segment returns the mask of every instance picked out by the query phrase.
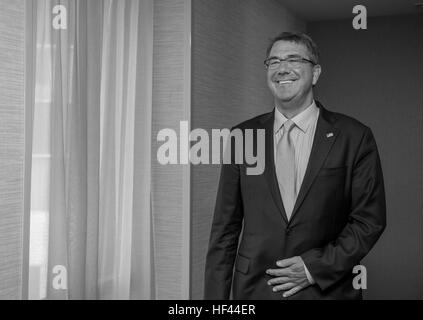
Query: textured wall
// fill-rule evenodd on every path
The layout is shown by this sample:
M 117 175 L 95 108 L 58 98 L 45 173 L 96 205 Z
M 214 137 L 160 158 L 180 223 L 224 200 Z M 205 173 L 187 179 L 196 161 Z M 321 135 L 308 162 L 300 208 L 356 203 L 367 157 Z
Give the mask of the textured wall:
M 162 143 L 157 142 L 157 134 L 159 130 L 166 128 L 172 128 L 179 134 L 179 122 L 189 120 L 190 74 L 190 65 L 189 61 L 190 53 L 189 41 L 191 14 L 191 5 L 189 0 L 154 0 L 153 89 L 152 110 L 152 208 L 154 235 L 153 243 L 154 247 L 154 263 L 156 291 L 156 299 L 187 299 L 189 290 L 189 165 L 162 165 L 158 163 L 156 156 L 158 148 Z
M 20 299 L 21 293 L 22 246 L 23 226 L 23 180 L 24 158 L 24 34 L 24 0 L 0 0 L 0 7 L 0 299 Z
M 342 112 L 357 118 L 372 128 L 379 148 L 385 180 L 387 203 L 387 228 L 378 243 L 362 263 L 368 268 L 368 288 L 365 293 L 365 297 L 371 299 L 423 299 L 423 214 L 423 171 L 421 167 L 423 160 L 423 87 L 423 15 L 369 18 L 367 31 L 355 31 L 351 26 L 351 19 L 346 20 L 312 23 L 308 25 L 309 32 L 320 48 L 323 73 L 316 88 L 318 98 L 331 110 Z
M 305 30 L 305 24 L 290 13 L 276 0 L 194 0 L 193 4 L 192 45 L 192 91 L 191 124 L 192 128 L 203 128 L 209 130 L 213 128 L 229 128 L 244 120 L 259 114 L 270 111 L 273 107 L 273 99 L 266 85 L 263 63 L 268 40 L 284 30 Z M 203 299 L 204 265 L 220 170 L 219 165 L 198 165 L 191 168 L 191 299 Z

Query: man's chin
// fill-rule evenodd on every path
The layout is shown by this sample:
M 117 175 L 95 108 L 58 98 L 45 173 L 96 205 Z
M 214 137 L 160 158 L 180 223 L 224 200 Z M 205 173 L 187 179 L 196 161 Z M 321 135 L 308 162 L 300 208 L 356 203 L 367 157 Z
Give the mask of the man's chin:
M 295 95 L 285 95 L 283 96 L 277 96 L 277 101 L 281 103 L 285 104 L 289 103 L 293 101 L 295 97 Z
M 280 87 L 278 91 L 275 87 L 272 91 L 274 97 L 278 100 L 282 102 L 286 102 L 287 103 L 293 100 L 296 96 L 296 92 L 294 92 L 291 90 L 281 90 Z

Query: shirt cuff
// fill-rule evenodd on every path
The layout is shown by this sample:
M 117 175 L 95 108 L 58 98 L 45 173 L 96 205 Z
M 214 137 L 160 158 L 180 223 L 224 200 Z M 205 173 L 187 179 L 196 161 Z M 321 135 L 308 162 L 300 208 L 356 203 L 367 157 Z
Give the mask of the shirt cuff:
M 307 268 L 305 264 L 303 263 L 306 275 L 308 280 L 311 285 L 315 284 L 315 282 L 313 278 Z

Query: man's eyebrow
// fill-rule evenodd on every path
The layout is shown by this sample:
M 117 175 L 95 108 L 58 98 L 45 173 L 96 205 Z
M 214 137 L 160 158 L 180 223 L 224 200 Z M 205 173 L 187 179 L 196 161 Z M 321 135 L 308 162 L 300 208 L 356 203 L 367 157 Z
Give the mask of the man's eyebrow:
M 286 58 L 303 58 L 301 55 L 297 54 L 291 54 L 285 57 Z
M 268 60 L 273 59 L 281 59 L 296 58 L 304 58 L 301 55 L 297 54 L 292 54 L 288 55 L 282 58 L 283 57 L 274 56 L 270 56 L 268 59 Z
M 274 59 L 281 59 L 279 57 L 275 56 L 271 56 L 267 58 L 267 60 Z

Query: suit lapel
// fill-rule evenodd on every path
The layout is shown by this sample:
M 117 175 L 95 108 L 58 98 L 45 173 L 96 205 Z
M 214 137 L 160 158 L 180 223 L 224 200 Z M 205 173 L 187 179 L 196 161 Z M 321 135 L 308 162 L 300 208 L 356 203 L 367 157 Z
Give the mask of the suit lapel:
M 283 204 L 280 192 L 275 169 L 274 158 L 274 136 L 273 132 L 274 120 L 274 111 L 263 121 L 265 132 L 265 169 L 264 171 L 265 179 L 269 187 L 271 194 L 276 205 L 282 217 L 286 224 L 288 224 L 288 220 Z
M 323 108 L 322 105 L 316 102 L 320 110 L 319 118 L 317 124 L 315 135 L 306 172 L 291 216 L 290 223 L 298 212 L 301 205 L 322 166 L 330 151 L 340 131 L 330 123 L 328 111 Z

